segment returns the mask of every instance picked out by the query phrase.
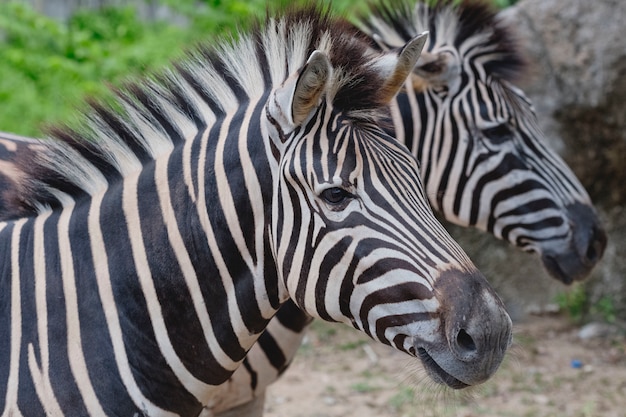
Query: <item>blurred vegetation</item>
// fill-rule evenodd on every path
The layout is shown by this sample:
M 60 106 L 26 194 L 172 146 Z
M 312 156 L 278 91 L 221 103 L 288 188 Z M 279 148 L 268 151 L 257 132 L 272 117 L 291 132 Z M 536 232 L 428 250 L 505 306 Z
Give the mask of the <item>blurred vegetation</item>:
M 80 98 L 85 95 L 101 95 L 106 89 L 103 79 L 114 82 L 129 73 L 141 73 L 168 60 L 190 36 L 180 28 L 160 22 L 140 22 L 133 7 L 79 11 L 64 24 L 37 13 L 22 3 L 10 2 L 0 4 L 0 32 L 3 39 L 0 45 L 0 129 L 27 135 L 35 135 L 42 122 L 49 121 L 66 120 Z
M 597 300 L 592 300 L 589 295 L 589 292 L 584 283 L 579 283 L 574 285 L 567 291 L 560 293 L 555 300 L 561 310 L 576 324 L 580 324 L 596 320 L 603 321 L 609 323 L 615 323 L 617 319 L 617 307 L 612 298 L 608 296 L 604 296 Z
M 69 120 L 81 98 L 86 95 L 101 96 L 107 91 L 106 82 L 115 84 L 130 75 L 142 74 L 150 69 L 162 66 L 193 44 L 212 35 L 230 33 L 236 28 L 245 28 L 255 17 L 264 15 L 268 2 L 272 8 L 295 2 L 284 0 L 157 0 L 169 7 L 188 22 L 183 26 L 167 22 L 142 20 L 132 5 L 79 10 L 65 22 L 56 21 L 37 12 L 23 2 L 10 0 L 0 4 L 0 130 L 33 136 L 38 136 L 42 124 Z M 348 17 L 365 10 L 366 3 L 347 0 L 333 0 L 331 9 Z M 498 6 L 507 6 L 512 0 L 494 0 Z

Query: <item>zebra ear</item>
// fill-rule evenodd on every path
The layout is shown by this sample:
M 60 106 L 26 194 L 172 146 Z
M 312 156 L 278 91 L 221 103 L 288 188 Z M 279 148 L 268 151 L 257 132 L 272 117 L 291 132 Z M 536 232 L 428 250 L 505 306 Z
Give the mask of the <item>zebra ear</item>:
M 415 67 L 414 74 L 425 81 L 426 85 L 437 86 L 439 87 L 444 86 L 448 87 L 449 92 L 460 80 L 460 68 L 455 58 L 450 52 L 445 51 L 436 53 L 424 52 L 420 57 Z
M 272 109 L 275 118 L 284 124 L 283 128 L 293 128 L 303 123 L 309 116 L 313 110 L 319 106 L 321 96 L 325 90 L 329 78 L 332 71 L 331 65 L 327 56 L 323 53 L 319 51 L 314 51 L 310 56 L 304 66 L 297 72 L 288 77 L 286 81 L 275 91 Z
M 387 53 L 375 61 L 373 65 L 385 81 L 381 90 L 381 101 L 385 103 L 389 103 L 399 91 L 405 83 L 409 75 L 411 74 L 425 44 L 428 36 L 428 32 L 424 32 L 411 40 L 402 47 L 391 51 Z

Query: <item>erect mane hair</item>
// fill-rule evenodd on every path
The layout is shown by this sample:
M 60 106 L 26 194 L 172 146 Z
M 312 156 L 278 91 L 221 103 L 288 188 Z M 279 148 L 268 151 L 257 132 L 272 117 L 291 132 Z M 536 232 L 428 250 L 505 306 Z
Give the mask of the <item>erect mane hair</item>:
M 462 51 L 462 45 L 471 38 L 484 37 L 479 48 L 489 55 L 489 59 L 483 61 L 486 74 L 508 81 L 514 81 L 522 76 L 527 64 L 511 31 L 506 28 L 491 5 L 482 0 L 438 0 L 416 4 L 416 0 L 382 0 L 370 5 L 371 16 L 363 16 L 360 20 L 366 26 L 372 29 L 377 28 L 369 23 L 371 18 L 379 19 L 392 28 L 395 36 L 407 40 L 424 31 L 429 31 L 429 39 L 424 50 L 431 50 L 434 45 L 446 44 L 453 45 L 457 50 Z
M 334 69 L 325 98 L 337 109 L 359 119 L 371 120 L 380 116 L 386 99 L 380 88 L 383 80 L 368 63 L 372 53 L 368 38 L 345 20 L 331 18 L 329 8 L 312 5 L 303 8 L 281 11 L 276 18 L 267 16 L 264 22 L 257 22 L 249 33 L 240 33 L 237 38 L 222 39 L 202 45 L 175 63 L 167 70 L 116 89 L 111 103 L 91 100 L 82 115 L 78 127 L 58 126 L 46 129 L 50 138 L 42 142 L 47 149 L 35 158 L 18 159 L 17 163 L 27 178 L 19 188 L 20 192 L 8 198 L 12 211 L 35 213 L 50 207 L 54 208 L 81 197 L 97 194 L 122 178 L 138 171 L 161 155 L 169 153 L 179 144 L 191 139 L 211 122 L 199 107 L 209 107 L 217 119 L 236 108 L 239 103 L 261 99 L 303 65 L 314 50 L 325 51 Z

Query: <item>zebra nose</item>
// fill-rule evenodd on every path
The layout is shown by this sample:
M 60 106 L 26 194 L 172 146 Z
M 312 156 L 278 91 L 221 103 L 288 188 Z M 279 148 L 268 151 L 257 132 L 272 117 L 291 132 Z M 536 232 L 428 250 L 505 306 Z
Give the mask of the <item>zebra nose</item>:
M 579 203 L 575 203 L 567 207 L 569 217 L 573 230 L 573 243 L 583 264 L 588 267 L 593 267 L 601 258 L 607 245 L 607 236 L 595 212 L 590 205 Z
M 590 233 L 589 241 L 587 245 L 587 249 L 585 252 L 585 260 L 588 265 L 594 265 L 601 259 L 607 244 L 607 236 L 605 231 L 600 227 L 595 224 Z
M 437 298 L 442 306 L 440 317 L 442 325 L 439 342 L 435 344 L 424 343 L 416 345 L 418 354 L 430 375 L 436 380 L 456 389 L 478 384 L 488 379 L 499 367 L 511 342 L 512 324 L 502 302 L 481 274 L 476 271 L 462 271 L 450 269 L 442 272 L 435 282 L 434 286 Z
M 602 257 L 607 244 L 607 236 L 592 206 L 580 203 L 575 203 L 566 207 L 569 222 L 571 226 L 571 235 L 568 243 L 548 248 L 541 255 L 544 266 L 550 275 L 568 285 L 576 281 L 585 279 Z
M 451 351 L 458 360 L 467 363 L 478 361 L 490 362 L 494 359 L 504 354 L 510 344 L 511 332 L 511 321 L 502 303 L 480 273 L 456 274 L 447 271 L 438 279 L 448 281 L 444 288 L 443 282 L 439 283 L 442 297 L 446 299 L 447 309 L 443 318 L 445 322 L 447 340 Z
M 488 369 L 500 361 L 511 342 L 511 324 L 510 319 L 504 310 L 488 308 L 473 312 L 472 317 L 463 318 L 453 328 L 457 329 L 448 337 L 451 350 L 457 360 L 469 364 L 476 364 L 481 363 Z M 458 329 L 459 325 L 464 326 Z
M 469 365 L 473 364 L 481 366 L 494 372 L 510 344 L 512 339 L 511 325 L 512 326 L 509 316 L 503 311 L 495 311 L 490 309 L 487 311 L 480 311 L 468 323 L 464 323 L 465 327 L 458 330 L 455 336 L 449 338 L 450 348 L 456 359 Z

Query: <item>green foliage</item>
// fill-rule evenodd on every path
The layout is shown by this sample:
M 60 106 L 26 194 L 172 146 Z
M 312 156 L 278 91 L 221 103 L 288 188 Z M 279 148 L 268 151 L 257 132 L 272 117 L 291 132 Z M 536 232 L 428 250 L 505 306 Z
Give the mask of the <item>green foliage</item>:
M 595 303 L 590 307 L 590 313 L 592 316 L 596 316 L 609 323 L 615 323 L 617 316 L 617 310 L 614 301 L 608 296 L 604 296 Z
M 37 135 L 37 128 L 43 121 L 67 120 L 78 100 L 85 95 L 102 95 L 106 88 L 102 80 L 115 82 L 131 74 L 144 73 L 148 68 L 164 64 L 179 48 L 186 36 L 180 28 L 157 22 L 149 23 L 140 21 L 132 7 L 106 8 L 96 11 L 82 11 L 73 16 L 65 25 L 37 13 L 21 2 L 0 3 L 0 100 L 3 105 L 0 117 L 0 129 L 28 135 Z
M 556 301 L 560 308 L 576 323 L 581 323 L 590 319 L 601 320 L 610 323 L 615 323 L 617 313 L 614 301 L 608 296 L 604 296 L 597 301 L 590 299 L 587 290 L 583 284 L 578 284 L 568 291 L 557 295 Z
M 310 4 L 310 0 L 205 0 L 201 1 L 193 0 L 161 0 L 161 3 L 166 4 L 177 12 L 187 17 L 195 31 L 205 34 L 211 34 L 230 33 L 236 28 L 244 29 L 257 18 L 265 16 L 267 10 L 278 10 L 299 5 Z M 337 0 L 330 2 L 320 2 L 331 6 L 333 11 L 347 17 L 352 16 L 358 11 L 366 11 L 366 2 L 356 2 L 349 0 Z
M 350 387 L 352 390 L 358 393 L 368 393 L 376 391 L 380 389 L 380 388 L 366 381 L 360 381 L 362 382 L 357 382 L 352 384 Z
M 337 326 L 331 323 L 326 322 L 319 320 L 314 320 L 310 327 L 312 332 L 316 333 L 317 337 L 321 343 L 330 343 L 337 333 Z
M 496 7 L 501 8 L 505 8 L 513 5 L 518 1 L 516 0 L 492 0 L 493 3 Z
M 402 386 L 395 395 L 389 399 L 388 404 L 395 410 L 402 410 L 405 406 L 413 404 L 415 397 L 415 393 L 413 389 L 407 386 Z
M 558 294 L 556 298 L 556 301 L 562 311 L 563 311 L 575 322 L 579 323 L 583 320 L 589 305 L 587 293 L 582 285 L 576 285 L 569 290 L 569 291 Z
M 201 1 L 193 0 L 161 0 L 161 3 L 166 4 L 173 10 L 188 18 L 193 32 L 201 36 L 212 34 L 229 33 L 235 28 L 245 28 L 251 22 L 253 17 L 259 16 L 264 13 L 266 1 L 262 0 L 205 0 Z
M 360 340 L 351 341 L 344 343 L 339 346 L 339 349 L 344 351 L 353 350 L 367 344 L 368 341 L 364 339 L 360 339 Z

